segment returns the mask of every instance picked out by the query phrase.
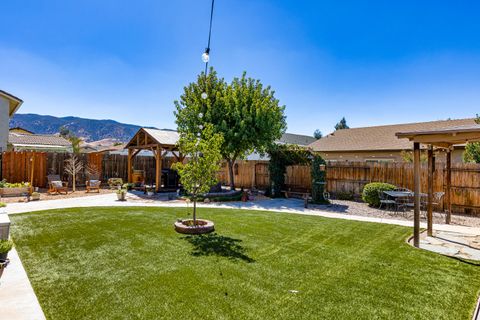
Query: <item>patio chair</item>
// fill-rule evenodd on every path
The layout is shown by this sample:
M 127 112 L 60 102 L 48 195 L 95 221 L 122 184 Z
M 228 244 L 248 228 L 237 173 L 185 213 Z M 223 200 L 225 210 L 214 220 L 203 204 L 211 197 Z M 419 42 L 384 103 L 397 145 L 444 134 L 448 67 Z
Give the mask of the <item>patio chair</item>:
M 387 194 L 384 193 L 384 191 L 380 191 L 379 189 L 378 193 L 380 204 L 379 209 L 381 209 L 383 204 L 387 210 L 389 206 L 394 206 L 396 210 L 396 201 L 388 198 Z
M 94 190 L 96 190 L 99 194 L 100 192 L 100 190 L 101 182 L 98 175 L 95 175 L 95 176 L 88 177 L 90 178 L 86 181 L 86 193 L 88 193 Z
M 49 175 L 47 176 L 48 184 L 48 194 L 59 194 L 63 193 L 68 194 L 68 182 L 66 182 L 62 181 L 59 175 Z

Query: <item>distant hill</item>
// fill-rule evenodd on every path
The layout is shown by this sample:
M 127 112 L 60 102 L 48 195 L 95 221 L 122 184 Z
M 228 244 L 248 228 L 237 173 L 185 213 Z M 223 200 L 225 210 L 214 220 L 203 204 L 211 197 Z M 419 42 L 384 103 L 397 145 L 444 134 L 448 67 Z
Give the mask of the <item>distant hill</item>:
M 137 132 L 140 126 L 136 125 L 120 123 L 112 120 L 97 120 L 74 117 L 57 117 L 45 115 L 31 114 L 15 114 L 10 121 L 10 128 L 16 127 L 20 127 L 38 134 L 54 134 L 59 132 L 59 128 L 64 126 L 76 135 L 83 138 L 87 141 L 95 141 L 105 139 L 115 139 L 119 141 L 126 142 Z

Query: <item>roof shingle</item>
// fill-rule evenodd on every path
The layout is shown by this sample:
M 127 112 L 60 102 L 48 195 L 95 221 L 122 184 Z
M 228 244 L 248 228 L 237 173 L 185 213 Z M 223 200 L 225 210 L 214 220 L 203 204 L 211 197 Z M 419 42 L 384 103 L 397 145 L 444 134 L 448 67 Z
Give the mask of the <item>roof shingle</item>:
M 425 122 L 413 123 L 390 125 L 367 127 L 338 130 L 316 141 L 309 145 L 314 151 L 326 152 L 343 151 L 361 151 L 384 150 L 407 150 L 412 149 L 412 143 L 407 139 L 401 139 L 397 138 L 396 133 L 401 132 L 407 132 L 423 130 L 445 129 L 450 127 L 467 126 L 475 125 L 475 118 L 468 119 L 446 120 Z

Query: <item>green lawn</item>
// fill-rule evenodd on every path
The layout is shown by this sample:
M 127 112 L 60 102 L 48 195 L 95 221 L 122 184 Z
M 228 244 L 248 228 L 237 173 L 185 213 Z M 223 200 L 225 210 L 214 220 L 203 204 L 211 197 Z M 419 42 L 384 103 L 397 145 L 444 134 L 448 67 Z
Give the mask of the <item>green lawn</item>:
M 412 248 L 404 242 L 412 229 L 396 226 L 356 222 L 290 214 L 239 210 L 199 209 L 200 216 L 215 221 L 217 229 L 215 236 L 187 237 L 174 233 L 173 221 L 188 214 L 184 208 L 143 208 L 83 208 L 56 210 L 11 216 L 13 238 L 47 318 L 52 319 L 357 319 L 470 319 L 480 288 L 480 266 Z

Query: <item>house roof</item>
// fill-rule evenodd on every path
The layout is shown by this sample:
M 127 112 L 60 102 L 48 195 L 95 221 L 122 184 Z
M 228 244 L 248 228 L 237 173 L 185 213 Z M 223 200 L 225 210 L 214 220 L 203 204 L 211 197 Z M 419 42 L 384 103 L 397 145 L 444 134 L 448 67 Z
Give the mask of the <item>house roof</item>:
M 280 139 L 276 141 L 276 143 L 283 144 L 291 144 L 303 146 L 306 146 L 316 141 L 315 137 L 304 135 L 295 134 L 289 133 L 284 133 Z
M 14 132 L 9 132 L 9 140 L 8 142 L 14 146 L 44 146 L 55 147 L 53 146 L 62 147 L 70 147 L 72 146 L 71 142 L 62 137 L 53 135 L 28 134 L 22 134 Z
M 15 96 L 5 91 L 1 90 L 0 91 L 0 96 L 8 100 L 9 102 L 9 116 L 12 117 L 13 115 L 19 108 L 23 102 L 24 101 Z
M 19 126 L 11 128 L 9 130 L 10 132 L 14 132 L 22 134 L 34 134 L 33 132 L 28 130 L 21 127 L 17 127 Z
M 397 138 L 396 133 L 403 132 L 407 132 L 425 130 L 433 130 L 451 128 L 461 126 L 471 126 L 476 125 L 474 118 L 468 119 L 447 120 L 424 122 L 390 125 L 366 127 L 338 130 L 316 141 L 309 145 L 314 151 L 328 152 L 343 151 L 366 151 L 387 150 L 392 151 L 399 150 L 407 150 L 412 149 L 412 143 L 407 139 L 401 139 Z

